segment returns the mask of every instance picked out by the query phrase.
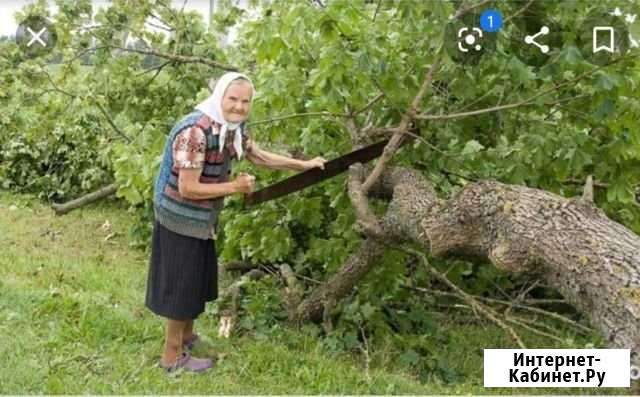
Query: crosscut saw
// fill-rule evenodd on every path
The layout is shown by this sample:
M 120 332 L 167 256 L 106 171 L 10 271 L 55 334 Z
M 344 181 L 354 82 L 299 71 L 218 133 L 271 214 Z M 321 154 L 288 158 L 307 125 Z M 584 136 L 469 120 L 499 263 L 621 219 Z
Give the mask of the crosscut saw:
M 257 191 L 245 195 L 244 206 L 247 207 L 255 205 L 287 195 L 300 190 L 335 176 L 347 170 L 349 166 L 358 162 L 364 164 L 380 156 L 388 142 L 388 139 L 361 148 L 329 161 L 324 164 L 324 169 L 316 168 L 312 168 L 275 183 Z M 402 146 L 411 140 L 409 136 L 404 136 L 399 146 Z

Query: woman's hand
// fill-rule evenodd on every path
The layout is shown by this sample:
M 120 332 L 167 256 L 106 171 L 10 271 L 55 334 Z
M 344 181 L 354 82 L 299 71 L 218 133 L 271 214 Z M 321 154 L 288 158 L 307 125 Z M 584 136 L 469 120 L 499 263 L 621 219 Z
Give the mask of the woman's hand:
M 316 157 L 310 160 L 304 161 L 303 162 L 304 171 L 309 169 L 318 167 L 322 169 L 324 169 L 324 165 L 327 161 L 327 160 L 321 157 Z
M 241 171 L 233 182 L 235 185 L 237 192 L 242 193 L 251 193 L 253 190 L 255 181 L 255 177 L 249 174 Z

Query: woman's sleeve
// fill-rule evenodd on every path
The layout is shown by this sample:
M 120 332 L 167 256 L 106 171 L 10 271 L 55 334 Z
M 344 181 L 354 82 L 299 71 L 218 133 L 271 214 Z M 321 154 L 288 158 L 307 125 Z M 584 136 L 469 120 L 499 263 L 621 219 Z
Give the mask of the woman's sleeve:
M 173 151 L 174 167 L 179 168 L 187 168 L 191 169 L 204 167 L 205 158 L 206 138 L 204 133 L 199 127 L 189 127 L 176 135 L 173 145 Z

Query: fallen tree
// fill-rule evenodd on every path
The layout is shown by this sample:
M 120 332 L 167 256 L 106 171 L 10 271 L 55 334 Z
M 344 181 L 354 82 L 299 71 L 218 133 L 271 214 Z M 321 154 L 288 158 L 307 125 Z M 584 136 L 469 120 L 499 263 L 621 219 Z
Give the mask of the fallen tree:
M 442 258 L 456 257 L 476 261 L 488 262 L 502 269 L 514 272 L 532 272 L 562 293 L 566 300 L 589 317 L 592 324 L 602 332 L 609 347 L 632 349 L 632 364 L 640 366 L 640 237 L 621 225 L 611 220 L 589 200 L 589 196 L 567 199 L 546 191 L 492 181 L 485 181 L 469 184 L 456 196 L 447 201 L 438 199 L 433 188 L 418 171 L 404 168 L 392 168 L 385 171 L 368 196 L 391 200 L 387 212 L 379 221 L 360 213 L 360 227 L 368 237 L 338 272 L 298 305 L 295 321 L 326 319 L 333 304 L 343 298 L 374 265 L 382 249 L 409 243 L 419 244 L 430 256 Z M 365 195 L 357 191 L 364 174 L 361 166 L 352 166 L 350 187 L 353 200 L 365 200 Z M 359 208 L 367 203 L 355 201 L 354 205 Z
M 636 372 L 640 365 L 640 237 L 622 225 L 608 218 L 593 202 L 593 179 L 588 176 L 582 197 L 568 199 L 546 191 L 487 180 L 470 183 L 449 200 L 441 200 L 431 185 L 418 170 L 409 168 L 388 168 L 388 164 L 413 125 L 420 120 L 429 122 L 474 116 L 528 106 L 539 98 L 591 75 L 601 68 L 596 68 L 553 86 L 519 102 L 471 111 L 440 115 L 419 114 L 420 106 L 441 63 L 441 57 L 436 57 L 425 76 L 417 94 L 397 126 L 387 129 L 392 135 L 376 165 L 367 170 L 359 164 L 351 165 L 348 188 L 350 197 L 358 218 L 357 226 L 364 238 L 362 244 L 336 273 L 301 302 L 291 320 L 296 323 L 308 320 L 323 321 L 326 328 L 331 328 L 331 311 L 376 264 L 383 250 L 397 248 L 407 250 L 406 244 L 417 244 L 430 256 L 440 258 L 461 258 L 477 262 L 488 262 L 499 268 L 513 272 L 531 272 L 554 287 L 604 335 L 608 347 L 631 349 L 631 362 Z M 510 333 L 518 346 L 525 347 L 517 333 L 477 300 L 465 293 L 428 265 L 426 255 L 413 251 L 423 259 L 430 272 L 451 287 L 475 309 Z M 386 213 L 379 218 L 369 209 L 369 200 L 374 198 L 390 201 Z M 363 131 L 353 123 L 348 128 L 356 145 L 362 137 Z

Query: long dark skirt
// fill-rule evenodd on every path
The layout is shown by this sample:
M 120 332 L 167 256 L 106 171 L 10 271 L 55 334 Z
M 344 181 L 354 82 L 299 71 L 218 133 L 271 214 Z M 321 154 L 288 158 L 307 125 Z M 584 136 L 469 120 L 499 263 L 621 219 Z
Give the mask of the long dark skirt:
M 214 239 L 203 240 L 179 234 L 168 229 L 156 221 L 154 225 L 152 244 L 152 250 L 148 275 L 145 304 L 153 312 L 164 317 L 177 320 L 195 319 L 204 311 L 205 303 L 218 298 L 218 268 Z

